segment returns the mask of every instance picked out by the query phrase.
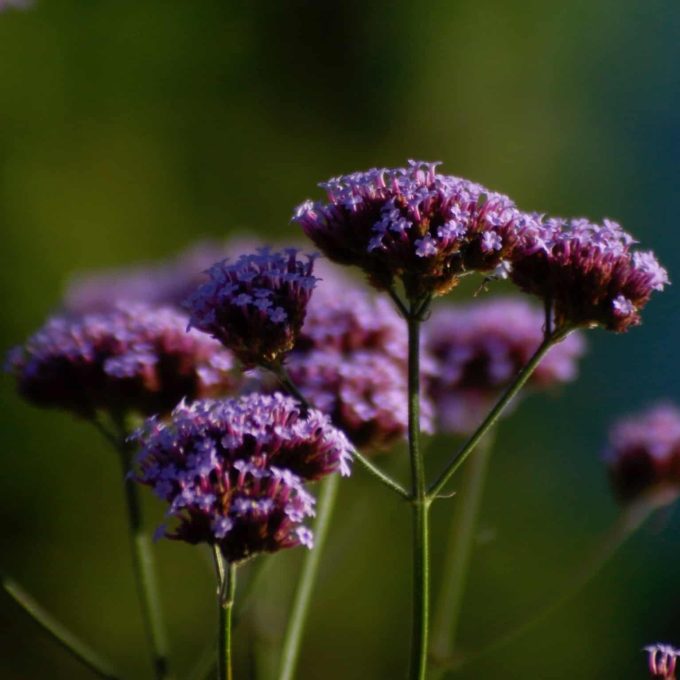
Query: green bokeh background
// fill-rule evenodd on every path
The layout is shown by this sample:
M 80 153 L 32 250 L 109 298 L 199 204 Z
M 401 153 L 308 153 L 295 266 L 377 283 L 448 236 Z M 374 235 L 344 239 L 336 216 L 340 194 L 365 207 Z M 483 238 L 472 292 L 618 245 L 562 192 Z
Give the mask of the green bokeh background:
M 314 193 L 316 182 L 339 173 L 379 165 L 403 164 L 409 157 L 444 160 L 444 169 L 510 194 L 524 209 L 618 219 L 659 255 L 675 279 L 680 268 L 677 222 L 680 172 L 680 4 L 675 0 L 516 0 L 292 2 L 38 0 L 32 11 L 0 13 L 0 190 L 2 350 L 27 337 L 59 302 L 61 287 L 71 272 L 168 256 L 197 238 L 245 232 L 285 239 L 296 230 L 288 222 L 293 206 Z M 617 514 L 598 458 L 608 423 L 617 415 L 661 398 L 680 399 L 678 292 L 673 286 L 648 306 L 643 326 L 621 337 L 592 331 L 581 379 L 551 397 L 530 397 L 502 428 L 481 520 L 482 534 L 464 614 L 462 643 L 473 647 L 519 621 L 554 594 Z M 130 569 L 117 460 L 85 425 L 62 413 L 38 411 L 17 399 L 10 379 L 0 379 L 0 566 L 19 578 L 36 597 L 134 678 L 148 677 Z M 642 645 L 661 639 L 680 644 L 679 520 L 670 510 L 654 518 L 581 595 L 522 638 L 460 672 L 459 678 L 646 678 Z M 298 675 L 300 679 L 402 678 L 408 649 L 410 568 L 408 509 L 360 474 L 345 482 Z M 180 679 L 214 633 L 213 589 L 209 565 L 197 549 L 165 541 L 157 544 L 175 663 Z M 91 678 L 33 627 L 4 595 L 0 595 L 0 678 Z M 266 659 L 278 646 L 301 551 L 274 556 L 259 602 L 235 634 L 241 668 L 255 652 Z M 442 502 L 435 511 L 435 565 L 441 552 L 449 505 Z M 396 472 L 406 470 L 403 450 L 386 463 Z M 162 510 L 147 498 L 156 518 Z

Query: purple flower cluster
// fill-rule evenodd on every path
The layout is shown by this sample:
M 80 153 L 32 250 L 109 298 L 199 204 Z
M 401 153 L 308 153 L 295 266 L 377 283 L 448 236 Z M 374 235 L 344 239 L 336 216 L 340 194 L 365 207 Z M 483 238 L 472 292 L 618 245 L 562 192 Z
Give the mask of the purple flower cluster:
M 384 449 L 407 433 L 407 385 L 406 378 L 407 340 L 405 324 L 386 299 L 374 299 L 364 289 L 345 281 L 341 295 L 335 288 L 321 286 L 310 303 L 306 320 L 294 349 L 286 359 L 286 366 L 291 379 L 313 405 L 331 416 L 333 423 L 344 432 L 355 445 L 363 450 L 377 450 Z M 432 431 L 432 409 L 430 401 L 424 396 L 421 407 L 423 430 Z M 425 371 L 430 367 L 427 358 L 423 361 Z
M 298 258 L 298 250 L 292 249 L 274 253 L 263 247 L 255 255 L 243 255 L 233 263 L 228 260 L 213 265 L 208 272 L 209 280 L 196 291 L 187 303 L 191 314 L 190 325 L 213 336 L 234 352 L 246 367 L 261 365 L 272 367 L 279 363 L 283 355 L 292 348 L 304 321 L 307 306 L 317 280 L 312 274 L 314 261 L 313 256 L 307 256 L 306 262 Z
M 654 290 L 662 290 L 669 281 L 667 273 L 660 265 L 652 252 L 631 250 L 635 240 L 615 222 L 606 219 L 602 225 L 590 223 L 587 219 L 550 219 L 543 221 L 537 219 L 523 231 L 520 245 L 515 251 L 512 258 L 511 279 L 523 290 L 553 304 L 557 325 L 580 326 L 600 325 L 610 330 L 621 332 L 640 322 L 639 312 L 648 302 Z
M 507 386 L 536 350 L 543 338 L 543 312 L 520 299 L 502 298 L 461 306 L 448 305 L 435 308 L 430 321 L 426 326 L 425 345 L 437 363 L 428 384 L 428 391 L 435 403 L 438 425 L 444 431 L 467 433 L 476 428 L 503 388 Z M 572 380 L 576 377 L 578 360 L 585 350 L 585 344 L 581 335 L 574 332 L 548 352 L 531 377 L 529 385 L 537 389 L 544 389 L 556 384 Z
M 300 224 L 307 235 L 330 259 L 341 264 L 358 266 L 367 274 L 371 283 L 379 289 L 391 288 L 396 278 L 403 281 L 408 299 L 415 300 L 433 294 L 443 294 L 455 286 L 460 276 L 471 271 L 492 271 L 508 258 L 513 250 L 524 219 L 509 198 L 466 180 L 436 173 L 437 163 L 410 161 L 407 168 L 373 169 L 331 179 L 320 185 L 327 193 L 327 202 L 305 202 L 297 208 L 293 220 Z
M 144 303 L 152 305 L 169 305 L 180 307 L 189 295 L 209 279 L 205 271 L 214 263 L 227 257 L 236 257 L 256 248 L 258 244 L 252 240 L 234 238 L 223 242 L 215 241 L 200 241 L 170 260 L 152 264 L 83 274 L 75 277 L 68 286 L 64 298 L 64 306 L 68 312 L 79 314 L 106 311 L 123 303 Z
M 638 415 L 623 419 L 612 427 L 605 456 L 613 489 L 620 501 L 627 503 L 646 496 L 661 503 L 674 499 L 680 492 L 680 409 L 666 403 L 654 407 Z
M 167 537 L 189 542 L 219 545 L 227 561 L 238 562 L 260 552 L 272 552 L 301 544 L 312 547 L 313 535 L 301 522 L 313 514 L 314 499 L 303 487 L 304 483 L 334 472 L 348 475 L 352 449 L 345 436 L 331 425 L 327 417 L 313 409 L 303 414 L 294 399 L 277 393 L 272 395 L 254 394 L 231 400 L 205 400 L 177 406 L 168 423 L 153 417 L 134 435 L 141 448 L 138 460 L 138 481 L 152 487 L 157 495 L 169 503 L 168 515 L 179 520 L 177 529 L 166 532 Z
M 215 341 L 198 332 L 186 332 L 188 317 L 171 308 L 132 305 L 105 313 L 84 315 L 80 317 L 54 317 L 22 346 L 15 348 L 8 357 L 7 369 L 16 377 L 19 391 L 26 399 L 40 406 L 64 408 L 90 418 L 98 408 L 120 414 L 133 410 L 146 415 L 170 411 L 181 399 L 225 394 L 237 388 L 239 382 L 233 371 L 235 363 L 232 354 Z
M 676 676 L 675 672 L 677 663 L 677 659 L 680 654 L 680 650 L 676 649 L 669 645 L 657 643 L 643 648 L 648 654 L 648 661 L 649 671 L 652 677 L 664 680 L 675 680 Z

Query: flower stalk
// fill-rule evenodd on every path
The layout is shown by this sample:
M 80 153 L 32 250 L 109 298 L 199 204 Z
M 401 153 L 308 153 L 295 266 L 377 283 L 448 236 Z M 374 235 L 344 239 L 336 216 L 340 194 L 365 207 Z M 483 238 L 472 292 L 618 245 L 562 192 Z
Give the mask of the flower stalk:
M 218 587 L 218 634 L 217 657 L 218 680 L 233 680 L 232 642 L 233 622 L 233 611 L 235 599 L 237 564 L 229 561 L 225 566 L 225 561 L 218 546 L 213 546 L 213 554 L 216 571 Z
M 420 444 L 420 334 L 422 318 L 428 305 L 421 302 L 412 304 L 407 320 L 409 344 L 408 355 L 408 433 L 411 474 L 411 496 L 413 524 L 413 599 L 410 674 L 411 680 L 424 680 L 427 672 L 429 624 L 430 552 L 429 539 L 429 514 L 431 499 L 427 493 L 426 472 Z

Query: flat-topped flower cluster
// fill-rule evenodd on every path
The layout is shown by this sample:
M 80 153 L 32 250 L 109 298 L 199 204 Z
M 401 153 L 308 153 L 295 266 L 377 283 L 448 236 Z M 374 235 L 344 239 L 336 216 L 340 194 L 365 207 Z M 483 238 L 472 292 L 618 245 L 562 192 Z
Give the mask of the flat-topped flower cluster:
M 169 503 L 168 515 L 179 520 L 179 525 L 165 535 L 192 543 L 219 544 L 226 559 L 235 563 L 260 552 L 271 552 L 301 544 L 312 547 L 313 539 L 310 530 L 302 525 L 305 518 L 314 515 L 314 498 L 304 489 L 304 484 L 335 472 L 349 475 L 352 449 L 344 434 L 332 426 L 326 416 L 315 410 L 303 411 L 293 398 L 278 393 L 271 395 L 254 394 L 231 400 L 205 400 L 181 404 L 173 411 L 169 420 L 151 419 L 133 436 L 142 449 L 138 459 L 139 481 L 152 487 L 158 496 Z

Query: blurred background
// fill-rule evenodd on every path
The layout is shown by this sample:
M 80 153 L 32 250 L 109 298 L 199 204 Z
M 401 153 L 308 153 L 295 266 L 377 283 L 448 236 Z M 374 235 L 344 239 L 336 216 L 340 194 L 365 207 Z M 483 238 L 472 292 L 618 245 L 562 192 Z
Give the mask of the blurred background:
M 676 280 L 680 266 L 677 214 L 680 195 L 680 4 L 675 0 L 511 0 L 292 2 L 38 0 L 31 9 L 0 11 L 0 226 L 2 239 L 0 348 L 3 352 L 35 330 L 59 303 L 65 281 L 74 271 L 122 265 L 171 255 L 198 238 L 244 233 L 286 240 L 298 232 L 288 222 L 294 205 L 318 193 L 315 184 L 329 176 L 377 165 L 403 165 L 407 158 L 442 160 L 443 171 L 468 177 L 512 196 L 523 209 L 619 220 L 659 256 Z M 678 290 L 672 287 L 649 304 L 643 326 L 621 336 L 592 331 L 581 379 L 555 395 L 530 397 L 502 427 L 485 500 L 461 635 L 461 644 L 473 648 L 524 619 L 556 591 L 617 515 L 599 457 L 610 420 L 660 398 L 680 400 Z M 0 565 L 77 632 L 117 662 L 130 678 L 145 678 L 146 659 L 130 570 L 118 460 L 86 425 L 63 413 L 38 410 L 18 400 L 11 379 L 0 378 Z M 654 518 L 577 598 L 513 643 L 467 666 L 455 678 L 645 678 L 643 645 L 659 640 L 680 644 L 680 516 L 670 511 Z M 401 678 L 408 654 L 410 569 L 408 509 L 359 473 L 345 483 L 303 651 L 299 678 Z M 215 616 L 211 570 L 200 551 L 164 540 L 157 545 L 175 666 L 181 679 L 212 638 Z M 2 594 L 0 598 L 0 678 L 91 678 L 51 642 Z M 279 644 L 301 551 L 274 556 L 259 601 L 236 632 L 241 667 L 256 652 L 266 660 Z M 434 565 L 441 554 L 450 506 L 441 502 L 435 512 Z M 405 453 L 399 450 L 384 464 L 405 473 Z M 442 440 L 432 454 L 433 462 L 453 445 Z M 162 510 L 147 497 L 154 518 Z

